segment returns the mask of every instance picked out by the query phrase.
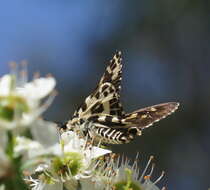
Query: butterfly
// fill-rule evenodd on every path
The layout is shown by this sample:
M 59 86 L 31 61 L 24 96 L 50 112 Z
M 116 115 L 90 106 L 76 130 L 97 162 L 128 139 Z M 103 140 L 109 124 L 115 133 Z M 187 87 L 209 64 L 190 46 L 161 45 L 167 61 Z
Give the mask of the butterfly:
M 147 128 L 162 119 L 174 112 L 178 107 L 179 103 L 175 102 L 171 102 L 159 104 L 137 110 L 131 113 L 125 113 L 123 109 L 122 105 L 120 101 L 120 95 L 122 75 L 122 59 L 121 52 L 117 51 L 112 58 L 109 63 L 97 86 L 93 92 L 86 98 L 84 102 L 74 113 L 71 119 L 67 122 L 59 126 L 62 131 L 71 130 L 75 130 L 82 132 L 83 135 L 88 135 L 89 138 L 93 139 L 98 142 L 99 141 L 103 143 L 114 144 L 120 144 L 127 143 L 134 139 L 135 136 L 140 136 L 145 128 Z

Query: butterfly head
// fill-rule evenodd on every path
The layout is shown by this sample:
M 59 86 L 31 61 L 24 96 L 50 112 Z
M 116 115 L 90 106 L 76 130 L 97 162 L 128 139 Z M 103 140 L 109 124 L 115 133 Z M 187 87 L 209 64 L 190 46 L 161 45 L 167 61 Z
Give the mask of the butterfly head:
M 68 122 L 55 122 L 57 125 L 57 129 L 58 129 L 60 133 L 62 133 L 68 130 L 67 123 Z

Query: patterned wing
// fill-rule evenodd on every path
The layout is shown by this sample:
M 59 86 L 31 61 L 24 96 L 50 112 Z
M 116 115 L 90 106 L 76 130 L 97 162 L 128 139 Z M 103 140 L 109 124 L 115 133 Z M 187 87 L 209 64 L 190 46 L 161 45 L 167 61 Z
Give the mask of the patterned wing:
M 74 123 L 79 118 L 87 118 L 92 115 L 95 114 L 99 114 L 120 115 L 118 116 L 124 115 L 124 114 L 122 106 L 119 100 L 120 99 L 120 95 L 119 93 L 121 88 L 122 72 L 122 62 L 121 53 L 119 50 L 113 57 L 110 61 L 110 62 L 105 71 L 99 83 L 96 88 L 91 95 L 86 98 L 84 103 L 76 110 L 72 118 L 72 122 Z
M 125 115 L 125 118 L 122 120 L 126 123 L 129 123 L 132 127 L 136 127 L 142 129 L 146 128 L 150 126 L 154 123 L 157 122 L 162 119 L 173 113 L 178 107 L 179 105 L 179 103 L 175 102 L 168 102 L 170 103 L 165 103 L 152 106 L 140 109 L 131 113 Z
M 102 142 L 110 143 L 115 144 L 127 143 L 131 141 L 136 135 L 141 135 L 141 130 L 146 128 L 150 126 L 154 123 L 164 118 L 172 113 L 178 108 L 179 104 L 180 103 L 172 102 L 168 102 L 170 103 L 165 103 L 152 106 L 137 110 L 137 111 L 127 114 L 123 117 L 107 115 L 93 116 L 89 117 L 89 121 L 93 122 L 95 126 L 95 136 L 99 136 L 97 137 L 102 140 Z

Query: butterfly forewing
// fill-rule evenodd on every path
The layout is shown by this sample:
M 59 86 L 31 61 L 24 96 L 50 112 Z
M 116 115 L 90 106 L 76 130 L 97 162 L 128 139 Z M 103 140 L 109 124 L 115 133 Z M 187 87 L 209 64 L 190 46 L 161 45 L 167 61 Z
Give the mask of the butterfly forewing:
M 120 92 L 121 87 L 122 73 L 122 62 L 121 53 L 119 50 L 110 61 L 99 83 L 93 93 L 86 98 L 84 102 L 75 112 L 72 118 L 75 121 L 80 118 L 87 118 L 93 114 L 103 114 L 118 115 L 122 115 L 124 114 L 122 106 L 119 100 L 120 96 L 119 92 Z
M 123 110 L 122 106 L 120 102 L 120 94 L 122 75 L 122 63 L 121 52 L 118 51 L 113 57 L 110 61 L 96 88 L 91 95 L 86 98 L 84 102 L 75 112 L 72 118 L 67 125 L 68 128 L 75 127 L 85 122 L 90 127 L 87 127 L 89 136 L 102 142 L 107 143 L 111 143 L 115 144 L 126 143 L 133 139 L 137 135 L 141 135 L 141 130 L 150 126 L 154 123 L 164 118 L 172 113 L 177 109 L 179 104 L 175 102 L 171 102 L 152 106 L 137 110 L 131 113 L 125 114 Z

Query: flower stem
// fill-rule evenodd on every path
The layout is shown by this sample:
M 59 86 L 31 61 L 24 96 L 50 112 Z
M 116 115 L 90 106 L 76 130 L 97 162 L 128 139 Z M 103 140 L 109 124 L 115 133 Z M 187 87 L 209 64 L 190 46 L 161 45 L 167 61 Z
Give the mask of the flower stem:
M 5 186 L 5 190 L 20 190 L 18 189 L 24 190 L 28 190 L 27 186 L 23 180 L 22 171 L 20 168 L 21 168 L 22 162 L 22 156 L 16 157 L 15 158 L 14 151 L 15 142 L 14 137 L 11 131 L 8 131 L 7 136 L 8 136 L 8 140 L 6 149 L 6 153 L 10 161 L 10 167 L 6 169 L 8 170 L 5 174 L 0 180 L 0 184 L 4 184 Z

